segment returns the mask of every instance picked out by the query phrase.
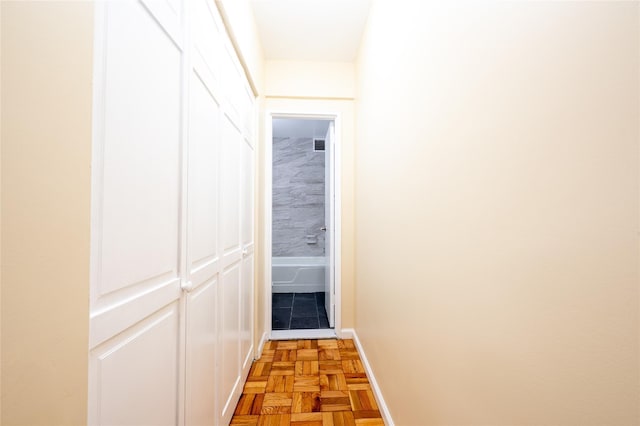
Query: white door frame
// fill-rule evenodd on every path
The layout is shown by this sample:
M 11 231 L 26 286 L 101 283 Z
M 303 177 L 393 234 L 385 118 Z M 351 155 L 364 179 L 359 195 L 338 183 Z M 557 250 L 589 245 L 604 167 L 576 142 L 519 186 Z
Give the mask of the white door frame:
M 265 225 L 263 230 L 264 252 L 264 296 L 265 328 L 267 336 L 272 340 L 287 339 L 302 339 L 329 338 L 342 337 L 341 328 L 341 172 L 341 128 L 341 117 L 339 113 L 328 112 L 315 112 L 311 113 L 296 111 L 275 111 L 271 110 L 266 112 L 265 123 L 264 183 L 264 211 Z M 326 230 L 333 232 L 332 247 L 335 259 L 334 270 L 334 283 L 335 321 L 333 329 L 286 330 L 272 330 L 272 170 L 272 151 L 273 139 L 272 134 L 273 118 L 330 120 L 334 122 L 334 165 L 333 169 L 334 177 L 334 212 L 335 222 L 333 230 Z

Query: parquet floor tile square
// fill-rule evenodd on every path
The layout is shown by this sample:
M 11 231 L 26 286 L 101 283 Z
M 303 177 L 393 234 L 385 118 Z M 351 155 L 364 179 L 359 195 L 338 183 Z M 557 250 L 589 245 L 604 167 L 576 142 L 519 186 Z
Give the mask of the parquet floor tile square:
M 384 421 L 380 418 L 365 418 L 363 419 L 357 419 L 356 418 L 355 423 L 357 426 L 361 425 L 366 426 L 384 426 Z
M 361 410 L 357 411 L 354 411 L 354 416 L 356 420 L 363 419 L 361 420 L 368 419 L 380 419 L 381 417 L 379 410 Z
M 342 391 L 349 390 L 345 377 L 343 373 L 337 373 L 333 374 L 320 374 L 320 387 L 322 391 L 333 390 L 340 390 Z
M 263 353 L 268 350 L 274 350 L 277 348 L 279 341 L 267 341 L 263 347 Z
M 352 340 L 323 339 L 319 340 L 306 339 L 287 341 L 270 341 L 265 344 L 261 357 L 253 363 L 231 422 L 235 426 L 377 426 L 384 423 L 356 347 Z
M 342 363 L 339 361 L 319 361 L 319 370 L 320 374 L 333 374 L 344 373 L 342 367 Z
M 351 360 L 346 360 L 342 361 L 342 367 L 344 372 L 348 374 L 349 373 L 365 373 L 364 367 L 359 359 L 349 359 Z
M 274 362 L 295 361 L 297 360 L 297 349 L 277 349 L 275 352 L 273 360 Z
M 289 426 L 291 423 L 291 414 L 277 414 L 275 415 L 263 415 L 259 416 L 257 426 Z
M 298 349 L 318 349 L 318 341 L 316 340 L 299 340 L 298 339 L 297 344 Z
M 292 413 L 305 413 L 320 412 L 320 392 L 293 392 Z
M 298 349 L 297 352 L 297 360 L 300 361 L 317 361 L 319 357 L 318 353 L 318 349 Z
M 319 361 L 297 361 L 295 367 L 295 376 L 318 375 L 319 373 Z
M 265 392 L 293 392 L 294 380 L 294 375 L 270 375 L 267 381 Z
M 272 362 L 274 358 L 275 353 L 275 349 L 268 349 L 270 350 L 264 349 L 260 359 L 263 362 Z
M 257 394 L 247 393 L 243 393 L 235 410 L 234 415 L 238 416 L 257 415 L 261 413 L 262 406 L 264 398 L 265 393 Z
M 318 347 L 321 348 L 337 349 L 338 347 L 338 340 L 334 339 L 325 339 L 321 340 L 318 340 Z
M 248 380 L 261 381 L 263 377 L 266 379 L 269 375 L 272 366 L 271 362 L 255 362 L 252 366 L 249 375 Z
M 340 352 L 337 348 L 321 348 L 318 352 L 319 360 L 322 361 L 335 360 L 339 360 L 341 359 Z
M 366 374 L 362 374 L 356 373 L 354 374 L 346 373 L 345 376 L 347 384 L 351 386 L 351 385 L 362 384 L 369 384 Z
M 371 390 L 350 390 L 349 395 L 351 406 L 353 411 L 373 410 L 377 410 L 378 408 L 375 398 Z
M 339 349 L 351 349 L 355 350 L 356 349 L 354 341 L 351 339 L 343 339 L 341 340 L 337 340 L 336 344 Z
M 252 394 L 265 393 L 267 382 L 265 381 L 247 381 L 245 384 L 243 391 L 243 394 Z
M 359 355 L 355 349 L 339 349 L 340 359 L 345 360 L 352 360 L 359 359 Z
M 291 425 L 298 426 L 322 426 L 323 424 L 322 420 L 308 421 L 310 420 L 300 421 L 293 421 L 292 419 Z
M 276 362 L 274 361 L 271 368 L 270 376 L 275 375 L 293 376 L 295 373 L 295 362 L 291 362 L 281 361 Z
M 235 415 L 232 419 L 230 425 L 235 426 L 257 426 L 259 417 L 259 415 Z
M 286 406 L 290 407 L 292 400 L 292 392 L 275 392 L 273 393 L 266 393 L 263 401 L 263 406 Z
M 320 392 L 320 379 L 318 375 L 313 375 L 311 376 L 295 376 L 294 381 L 294 392 Z
M 322 425 L 341 426 L 355 426 L 355 421 L 353 413 L 348 411 L 343 411 L 339 412 L 330 413 L 331 417 L 327 416 L 327 421 Z
M 293 350 L 298 349 L 298 341 L 277 341 L 276 348 L 282 350 L 287 349 L 291 350 L 292 348 Z
M 345 391 L 322 391 L 320 397 L 321 411 L 343 411 L 352 410 L 349 394 Z

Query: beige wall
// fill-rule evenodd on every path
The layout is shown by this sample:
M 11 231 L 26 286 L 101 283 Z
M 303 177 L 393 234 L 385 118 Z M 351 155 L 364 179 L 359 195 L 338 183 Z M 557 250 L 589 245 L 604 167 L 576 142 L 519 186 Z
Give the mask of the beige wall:
M 639 425 L 638 233 L 639 107 L 638 3 L 632 2 L 485 2 L 469 3 L 377 1 L 373 8 L 358 63 L 356 186 L 356 328 L 397 425 Z
M 280 61 L 267 61 L 265 67 L 265 95 L 273 97 L 284 97 L 303 98 L 314 97 L 352 100 L 355 95 L 355 63 L 339 62 L 289 61 L 278 60 Z
M 89 272 L 92 55 L 93 5 L 85 2 L 2 2 L 2 165 L 2 272 L 2 425 L 81 424 L 86 423 Z

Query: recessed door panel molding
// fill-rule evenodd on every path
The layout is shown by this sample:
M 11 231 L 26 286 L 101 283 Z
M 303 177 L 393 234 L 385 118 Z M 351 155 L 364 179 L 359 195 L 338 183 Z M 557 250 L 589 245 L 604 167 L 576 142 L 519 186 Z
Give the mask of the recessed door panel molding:
M 223 404 L 221 412 L 220 424 L 229 423 L 235 405 L 241 385 L 241 370 L 240 337 L 240 315 L 241 309 L 237 309 L 240 305 L 240 296 L 241 262 L 236 262 L 223 272 L 221 276 L 219 312 L 220 316 L 219 338 L 220 350 L 220 366 L 219 370 L 220 394 L 218 401 Z
M 192 46 L 192 63 L 194 68 L 211 91 L 215 93 L 220 90 L 221 72 L 221 67 L 217 64 L 224 51 L 224 39 L 221 35 L 220 24 L 216 18 L 215 10 L 215 6 L 212 2 L 205 0 L 194 0 L 190 2 L 190 10 Z
M 241 135 L 237 127 L 232 123 L 226 114 L 223 119 L 222 130 L 222 138 L 221 145 L 222 149 L 221 164 L 221 225 L 222 238 L 224 255 L 230 254 L 231 252 L 240 250 L 240 221 L 239 217 L 240 201 L 239 195 L 240 185 L 240 151 Z
M 174 302 L 101 345 L 92 350 L 90 354 L 90 389 L 96 398 L 90 401 L 89 424 L 104 425 L 175 425 L 177 421 L 178 351 L 179 317 L 178 302 Z
M 101 82 L 103 86 L 103 102 L 100 116 L 102 132 L 98 136 L 101 154 L 99 159 L 101 175 L 94 188 L 100 198 L 99 222 L 94 236 L 100 243 L 94 296 L 99 297 L 141 283 L 157 284 L 157 280 L 166 282 L 167 274 L 178 277 L 178 227 L 180 167 L 180 80 L 181 52 L 145 8 L 136 2 L 111 2 L 106 5 L 106 15 L 104 54 L 106 58 Z
M 241 180 L 242 195 L 241 204 L 241 223 L 242 243 L 245 250 L 253 249 L 252 245 L 254 241 L 254 172 L 254 149 L 245 141 L 242 142 L 242 171 Z
M 179 299 L 181 295 L 181 291 L 179 285 L 179 280 L 173 280 L 157 287 L 148 292 L 139 294 L 123 303 L 110 307 L 101 311 L 97 309 L 93 310 L 91 316 L 91 322 L 90 345 L 93 347 L 107 340 L 113 336 L 131 327 L 131 325 L 143 320 L 151 313 L 156 312 L 167 304 L 167 301 L 171 301 Z
M 226 58 L 222 69 L 224 85 L 224 91 L 225 109 L 232 122 L 240 129 L 243 127 L 241 121 L 242 117 L 240 110 L 241 108 L 242 97 L 238 96 L 241 92 L 243 87 L 241 81 L 243 75 L 241 69 L 234 59 L 235 55 L 231 43 L 225 43 L 225 52 Z
M 240 350 L 242 362 L 242 371 L 249 368 L 252 360 L 253 350 L 253 286 L 254 264 L 254 256 L 252 252 L 244 256 L 242 263 L 242 276 L 241 281 L 240 304 L 241 307 L 240 334 L 241 345 Z
M 241 310 L 240 329 L 241 346 L 240 350 L 243 361 L 242 366 L 243 371 L 250 367 L 253 351 L 253 315 L 254 297 L 253 293 L 254 261 L 254 159 L 255 154 L 253 148 L 244 138 L 241 144 L 241 226 L 242 248 L 242 267 L 240 301 Z
M 187 326 L 186 336 L 188 342 L 186 356 L 186 384 L 185 421 L 186 425 L 197 425 L 216 424 L 215 386 L 217 377 L 216 371 L 217 349 L 216 343 L 217 327 L 216 314 L 218 283 L 216 278 L 207 282 L 187 296 Z
M 183 4 L 182 0 L 139 0 L 150 13 L 162 28 L 178 47 L 183 48 L 184 38 L 181 22 L 183 13 Z
M 189 128 L 189 153 L 188 208 L 189 215 L 188 230 L 188 261 L 190 274 L 194 275 L 203 270 L 209 270 L 215 272 L 218 255 L 218 221 L 214 218 L 218 217 L 219 199 L 219 125 L 218 121 L 219 113 L 218 105 L 203 81 L 194 73 L 191 83 L 191 96 Z M 202 278 L 208 278 L 206 274 L 200 274 Z M 195 285 L 201 283 L 193 281 Z
M 255 148 L 254 143 L 254 131 L 255 117 L 254 100 L 253 95 L 249 87 L 245 86 L 243 91 L 244 93 L 243 99 L 243 103 L 241 109 L 243 115 L 244 133 L 246 142 L 253 148 Z

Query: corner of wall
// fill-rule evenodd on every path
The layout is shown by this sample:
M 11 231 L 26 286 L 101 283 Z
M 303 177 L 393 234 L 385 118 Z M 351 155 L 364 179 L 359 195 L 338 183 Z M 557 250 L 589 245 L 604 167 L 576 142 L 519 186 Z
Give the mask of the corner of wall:
M 248 0 L 216 0 L 215 2 L 228 34 L 239 58 L 248 80 L 256 97 L 262 94 L 264 90 L 264 71 L 265 61 L 263 51 L 251 5 Z
M 351 328 L 344 328 L 341 332 L 341 339 L 353 339 L 364 367 L 377 403 L 386 426 L 394 426 L 394 422 L 388 407 L 383 396 L 382 391 L 376 380 L 373 369 L 366 355 L 365 349 L 364 349 L 355 329 Z

